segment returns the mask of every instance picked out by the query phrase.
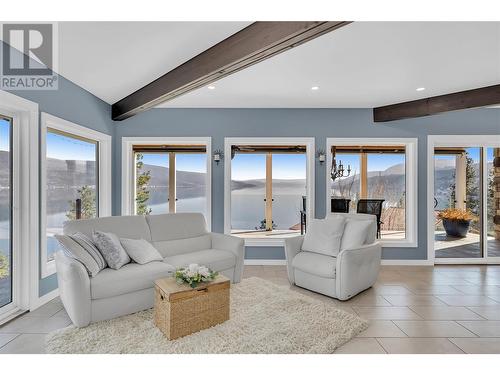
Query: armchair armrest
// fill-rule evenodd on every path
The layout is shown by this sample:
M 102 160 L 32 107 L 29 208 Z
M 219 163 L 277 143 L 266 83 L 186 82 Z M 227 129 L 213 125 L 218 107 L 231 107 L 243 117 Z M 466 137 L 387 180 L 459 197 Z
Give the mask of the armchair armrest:
M 301 247 L 303 242 L 304 236 L 296 236 L 298 237 L 285 238 L 285 252 L 287 267 L 287 272 L 290 283 L 294 284 L 294 275 L 292 265 L 293 258 L 301 251 Z
M 233 279 L 233 282 L 237 283 L 241 281 L 242 274 L 243 270 L 245 249 L 244 240 L 240 238 L 234 236 L 217 233 L 211 233 L 212 241 L 212 248 L 229 251 L 233 253 L 236 258 L 236 262 Z
M 76 260 L 66 256 L 59 250 L 55 255 L 59 293 L 64 306 L 68 314 L 75 326 L 80 327 L 85 327 L 91 322 L 91 305 L 90 278 L 84 266 Z
M 370 287 L 375 283 L 379 272 L 381 260 L 381 246 L 379 242 L 375 242 L 356 249 L 343 250 L 337 255 L 336 270 L 336 290 L 337 298 L 341 300 L 345 300 Z

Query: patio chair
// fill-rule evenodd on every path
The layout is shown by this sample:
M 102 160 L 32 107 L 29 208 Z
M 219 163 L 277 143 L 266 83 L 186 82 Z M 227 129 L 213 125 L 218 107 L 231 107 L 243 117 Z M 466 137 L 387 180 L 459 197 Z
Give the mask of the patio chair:
M 349 211 L 350 201 L 352 200 L 348 199 L 340 198 L 336 198 L 332 197 L 331 200 L 331 212 L 334 213 L 348 213 Z
M 381 216 L 384 199 L 359 199 L 357 205 L 357 213 L 361 213 L 375 215 L 377 218 L 377 238 L 380 238 L 381 230 L 381 224 L 383 223 L 381 220 Z

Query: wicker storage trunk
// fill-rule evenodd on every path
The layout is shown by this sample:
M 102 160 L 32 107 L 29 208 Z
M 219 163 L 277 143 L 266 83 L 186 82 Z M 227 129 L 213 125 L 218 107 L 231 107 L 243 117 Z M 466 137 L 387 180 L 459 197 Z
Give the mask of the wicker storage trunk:
M 185 284 L 178 285 L 173 277 L 160 279 L 155 282 L 155 293 L 154 320 L 155 324 L 165 335 L 168 339 L 172 340 L 219 324 L 229 319 L 230 285 L 229 279 L 219 274 L 215 280 L 209 283 L 200 284 L 196 288 L 192 288 Z

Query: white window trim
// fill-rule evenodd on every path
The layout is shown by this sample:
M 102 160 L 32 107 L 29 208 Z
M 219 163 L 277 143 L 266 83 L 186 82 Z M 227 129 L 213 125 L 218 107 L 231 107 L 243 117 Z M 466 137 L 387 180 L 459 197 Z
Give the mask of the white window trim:
M 307 218 L 314 218 L 315 198 L 315 137 L 253 137 L 231 138 L 225 138 L 224 156 L 224 234 L 230 234 L 231 230 L 231 152 L 232 146 L 245 145 L 278 145 L 287 146 L 306 145 L 306 194 L 308 198 L 307 213 Z M 284 239 L 278 239 L 256 238 L 254 239 L 245 239 L 245 246 L 259 246 L 263 247 L 274 246 L 284 246 Z
M 406 239 L 380 240 L 383 247 L 418 247 L 418 182 L 417 178 L 418 152 L 418 138 L 327 138 L 327 159 L 326 168 L 330 168 L 332 162 L 331 147 L 335 145 L 366 145 L 370 146 L 387 145 L 404 145 L 406 148 L 405 168 L 406 178 Z M 330 176 L 327 169 L 326 178 L 326 213 L 330 212 Z
M 493 135 L 428 135 L 427 140 L 427 237 L 427 258 L 434 264 L 498 264 L 500 261 L 500 257 L 494 257 L 474 259 L 466 258 L 445 258 L 441 259 L 435 258 L 434 243 L 434 147 L 481 147 L 485 148 L 496 147 L 500 147 L 500 137 Z M 483 173 L 482 177 L 483 181 L 487 181 L 488 177 L 488 169 L 483 167 Z M 484 210 L 482 221 L 485 227 L 487 224 L 487 210 Z M 487 197 L 487 184 L 483 184 L 483 196 Z M 487 247 L 484 243 L 484 250 L 487 256 Z M 486 150 L 483 150 L 483 157 L 486 158 Z
M 40 264 L 41 274 L 43 278 L 51 275 L 56 272 L 55 261 L 47 261 L 47 254 L 46 243 L 44 240 L 46 229 L 46 141 L 47 129 L 50 128 L 78 136 L 90 139 L 98 142 L 98 175 L 99 190 L 98 194 L 99 198 L 99 217 L 111 216 L 111 187 L 112 137 L 104 133 L 97 131 L 88 128 L 46 113 L 41 112 L 40 164 Z
M 162 145 L 166 144 L 175 145 L 187 145 L 192 144 L 205 146 L 207 158 L 206 163 L 207 172 L 206 183 L 206 209 L 207 215 L 206 219 L 208 231 L 211 231 L 212 225 L 212 206 L 211 202 L 212 198 L 212 162 L 211 137 L 122 137 L 122 194 L 121 215 L 133 215 L 135 200 L 134 194 L 135 188 L 134 173 L 133 173 L 135 162 L 133 148 L 134 145 Z
M 13 118 L 13 147 L 12 151 L 13 165 L 13 179 L 12 183 L 13 195 L 13 257 L 12 261 L 13 269 L 13 302 L 0 309 L 0 322 L 4 322 L 16 316 L 21 312 L 30 309 L 39 300 L 39 293 L 38 289 L 39 279 L 38 265 L 39 260 L 37 243 L 38 233 L 38 223 L 36 215 L 29 214 L 38 210 L 38 104 L 4 91 L 0 90 L 0 113 Z

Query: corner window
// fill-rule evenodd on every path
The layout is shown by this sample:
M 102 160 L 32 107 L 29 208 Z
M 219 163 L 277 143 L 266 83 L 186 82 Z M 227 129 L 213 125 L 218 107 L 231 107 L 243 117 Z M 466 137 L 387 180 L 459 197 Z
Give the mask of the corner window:
M 109 204 L 110 200 L 108 194 L 101 195 L 104 190 L 110 190 L 110 186 L 105 186 L 101 180 L 101 171 L 110 175 L 110 170 L 105 167 L 110 161 L 102 162 L 103 157 L 111 157 L 106 152 L 102 154 L 103 149 L 110 149 L 110 136 L 64 121 L 44 113 L 42 127 L 42 162 L 41 175 L 42 179 L 41 190 L 41 238 L 40 243 L 42 263 L 41 262 L 42 276 L 45 277 L 55 272 L 54 261 L 54 254 L 60 250 L 60 245 L 53 235 L 62 234 L 64 222 L 70 220 L 89 219 L 110 214 Z

